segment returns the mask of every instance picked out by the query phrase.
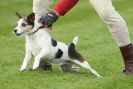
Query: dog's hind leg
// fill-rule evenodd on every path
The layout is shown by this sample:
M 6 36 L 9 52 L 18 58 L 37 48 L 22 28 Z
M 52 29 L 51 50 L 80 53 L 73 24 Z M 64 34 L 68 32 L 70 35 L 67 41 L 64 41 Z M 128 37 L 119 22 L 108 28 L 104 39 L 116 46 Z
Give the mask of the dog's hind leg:
M 82 67 L 90 71 L 90 72 L 98 77 L 101 77 L 89 64 L 87 61 L 80 62 L 79 60 L 72 60 L 72 63 L 73 61 L 76 65 L 77 64 Z
M 68 51 L 69 56 L 72 62 L 74 62 L 74 63 L 79 65 L 84 68 L 88 70 L 92 73 L 98 77 L 101 77 L 89 64 L 87 61 L 85 61 L 81 54 L 77 52 L 75 48 L 75 44 L 73 43 L 72 42 L 69 46 Z

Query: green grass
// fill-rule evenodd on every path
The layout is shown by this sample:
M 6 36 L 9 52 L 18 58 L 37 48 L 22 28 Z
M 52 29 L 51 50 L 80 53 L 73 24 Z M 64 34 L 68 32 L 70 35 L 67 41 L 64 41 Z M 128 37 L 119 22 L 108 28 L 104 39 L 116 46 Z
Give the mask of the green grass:
M 67 43 L 71 41 L 74 36 L 78 35 L 80 40 L 78 44 L 77 48 L 90 63 L 104 78 L 98 79 L 93 75 L 85 70 L 81 68 L 81 71 L 77 73 L 64 73 L 60 72 L 58 66 L 56 65 L 53 66 L 53 71 L 49 72 L 39 71 L 26 71 L 22 73 L 19 72 L 20 67 L 25 53 L 24 48 L 24 43 L 25 43 L 24 39 L 16 38 L 12 33 L 13 28 L 17 20 L 15 14 L 16 10 L 25 16 L 32 11 L 32 0 L 2 0 L 0 4 L 0 89 L 133 89 L 133 76 L 125 76 L 121 73 L 124 65 L 118 48 L 116 44 L 113 40 L 107 28 L 104 24 L 99 18 L 94 10 L 88 2 L 88 0 L 80 0 L 79 4 L 65 16 L 60 18 L 54 25 L 51 34 L 55 39 L 63 41 Z M 133 40 L 133 20 L 132 13 L 133 15 L 132 5 L 133 1 L 128 2 L 127 0 L 113 0 L 113 3 L 116 8 L 125 19 L 127 22 L 130 34 Z M 32 65 L 32 61 L 28 67 L 29 69 Z

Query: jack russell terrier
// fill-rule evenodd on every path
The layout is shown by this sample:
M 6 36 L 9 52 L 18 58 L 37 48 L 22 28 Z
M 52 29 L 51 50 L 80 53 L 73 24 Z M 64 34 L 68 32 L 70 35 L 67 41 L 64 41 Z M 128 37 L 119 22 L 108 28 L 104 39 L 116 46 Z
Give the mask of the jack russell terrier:
M 52 39 L 49 33 L 50 28 L 45 28 L 42 26 L 41 26 L 35 30 L 33 30 L 34 24 L 34 17 L 35 17 L 34 13 L 32 13 L 28 16 L 25 18 L 24 18 L 18 13 L 15 14 L 19 17 L 18 23 L 17 21 L 17 26 L 15 27 L 14 32 L 17 36 L 25 36 L 26 40 L 26 54 L 22 65 L 20 71 L 21 71 L 25 70 L 28 63 L 30 59 L 31 59 L 33 55 L 35 58 L 32 69 L 34 70 L 38 68 L 39 66 L 39 64 L 42 59 L 46 61 L 46 62 L 53 63 L 58 63 L 60 65 L 64 63 L 66 63 L 72 65 L 68 68 L 70 69 L 74 68 L 73 65 L 75 64 L 80 66 L 90 71 L 90 72 L 98 77 L 101 77 L 89 64 L 81 55 L 75 48 L 76 45 L 78 41 L 78 37 L 75 37 L 72 42 L 68 45 L 62 42 Z

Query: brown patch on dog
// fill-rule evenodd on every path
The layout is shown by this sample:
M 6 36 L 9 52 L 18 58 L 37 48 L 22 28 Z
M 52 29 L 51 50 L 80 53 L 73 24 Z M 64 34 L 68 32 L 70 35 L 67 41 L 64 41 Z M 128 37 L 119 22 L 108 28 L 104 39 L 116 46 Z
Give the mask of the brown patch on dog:
M 33 12 L 31 13 L 27 16 L 27 19 L 30 19 L 35 20 L 35 14 Z
M 77 60 L 81 62 L 84 62 L 84 59 L 80 53 L 76 51 L 74 43 L 71 43 L 69 46 L 68 50 L 68 54 L 71 59 L 73 59 Z
M 33 26 L 34 27 L 35 14 L 33 13 L 32 13 L 28 15 L 27 18 L 27 22 L 28 24 Z

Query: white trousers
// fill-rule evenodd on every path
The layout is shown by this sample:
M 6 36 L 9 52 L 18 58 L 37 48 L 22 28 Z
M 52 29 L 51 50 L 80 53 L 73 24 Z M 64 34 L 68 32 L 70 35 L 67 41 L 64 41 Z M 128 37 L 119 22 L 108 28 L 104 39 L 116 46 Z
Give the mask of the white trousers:
M 110 0 L 89 0 L 92 5 L 98 14 L 101 18 L 107 25 L 109 29 L 109 30 L 111 33 L 115 41 L 117 42 L 118 46 L 122 47 L 127 45 L 131 43 L 131 42 L 128 31 L 127 26 L 124 20 L 115 9 L 112 4 L 112 1 Z
M 49 8 L 52 1 L 53 0 L 33 0 L 33 11 L 35 14 L 35 23 L 38 23 L 38 18 L 39 20 L 41 16 L 47 14 L 45 13 L 49 13 L 47 12 L 51 9 Z
M 112 4 L 112 1 L 110 0 L 89 0 L 92 5 L 98 14 L 101 18 L 107 25 L 114 39 L 120 48 L 121 47 L 125 46 L 127 45 L 131 43 L 131 42 L 128 31 L 127 26 L 124 20 L 115 9 Z M 49 4 L 51 0 L 33 0 L 33 12 L 34 12 L 36 16 L 35 18 L 37 21 L 40 17 L 41 16 L 47 13 L 49 9 L 49 5 L 48 2 Z

